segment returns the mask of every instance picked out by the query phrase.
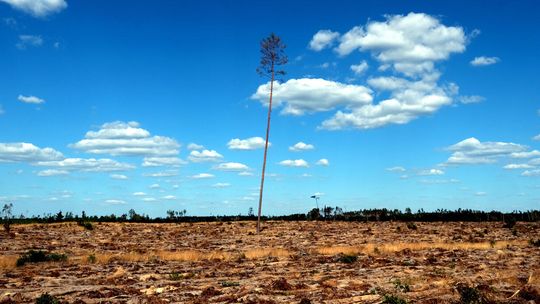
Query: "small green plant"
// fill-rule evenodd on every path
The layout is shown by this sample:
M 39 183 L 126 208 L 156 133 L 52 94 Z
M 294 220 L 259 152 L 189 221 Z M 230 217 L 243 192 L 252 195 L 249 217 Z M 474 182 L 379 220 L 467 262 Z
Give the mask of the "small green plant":
M 357 261 L 358 258 L 357 255 L 349 254 L 342 254 L 337 258 L 338 262 L 349 264 L 351 264 Z
M 77 224 L 82 227 L 87 230 L 93 230 L 93 225 L 89 222 L 81 221 L 80 220 Z
M 55 297 L 47 293 L 43 294 L 41 296 L 37 298 L 35 303 L 38 304 L 60 304 L 60 301 Z
M 460 302 L 458 303 L 467 304 L 482 304 L 486 303 L 486 301 L 478 289 L 474 287 L 470 287 L 463 284 L 461 284 L 457 286 L 457 290 L 460 295 Z
M 169 275 L 169 279 L 174 281 L 178 281 L 182 279 L 184 277 L 180 274 L 175 272 L 174 273 L 170 273 Z
M 34 263 L 54 261 L 66 261 L 68 257 L 64 254 L 52 253 L 47 253 L 41 250 L 29 250 L 28 252 L 22 255 L 17 259 L 16 264 L 17 267 L 23 266 L 27 263 Z
M 407 224 L 406 225 L 409 230 L 417 230 L 418 227 L 417 226 L 414 222 L 407 222 Z
M 88 262 L 92 264 L 96 263 L 97 259 L 95 255 L 96 254 L 90 254 L 87 259 Z
M 385 294 L 387 295 L 384 295 L 382 303 L 385 304 L 407 304 L 407 302 L 406 300 L 395 295 L 391 295 Z
M 408 283 L 404 282 L 403 283 L 400 279 L 396 279 L 391 282 L 394 284 L 395 289 L 401 292 L 409 292 L 410 290 L 410 286 Z
M 220 286 L 225 287 L 231 287 L 240 286 L 240 283 L 239 282 L 227 281 L 223 281 L 219 283 L 222 285 Z

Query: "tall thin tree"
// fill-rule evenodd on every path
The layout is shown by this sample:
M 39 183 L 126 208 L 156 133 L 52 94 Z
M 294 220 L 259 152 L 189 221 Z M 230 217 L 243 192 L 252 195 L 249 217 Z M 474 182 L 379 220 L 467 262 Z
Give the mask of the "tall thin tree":
M 261 56 L 260 65 L 257 69 L 257 73 L 262 76 L 270 78 L 270 85 L 269 100 L 267 122 L 266 137 L 264 154 L 261 178 L 257 225 L 257 233 L 260 233 L 260 223 L 262 207 L 263 194 L 265 174 L 267 155 L 269 137 L 272 107 L 273 87 L 276 76 L 283 75 L 286 73 L 282 70 L 275 69 L 279 66 L 286 64 L 288 60 L 285 51 L 286 46 L 276 34 L 272 33 L 260 42 L 261 50 L 260 48 Z

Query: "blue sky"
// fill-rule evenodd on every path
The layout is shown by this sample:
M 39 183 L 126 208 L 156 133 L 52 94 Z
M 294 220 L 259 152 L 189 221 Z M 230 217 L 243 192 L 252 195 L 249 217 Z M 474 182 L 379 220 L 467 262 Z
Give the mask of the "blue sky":
M 334 1 L 330 2 L 170 1 L 140 1 L 0 0 L 0 202 L 13 202 L 16 214 L 44 214 L 60 210 L 96 214 L 124 213 L 131 208 L 155 216 L 164 216 L 167 209 L 186 209 L 191 215 L 246 214 L 250 206 L 256 210 L 266 122 L 268 80 L 258 76 L 259 42 L 273 31 L 287 44 L 287 75 L 276 84 L 263 214 L 303 213 L 316 205 L 309 197 L 317 192 L 321 204 L 339 205 L 346 210 L 382 207 L 391 208 L 524 210 L 540 208 L 540 114 L 538 73 L 540 37 L 539 6 L 535 1 L 455 1 L 447 3 L 428 1 Z

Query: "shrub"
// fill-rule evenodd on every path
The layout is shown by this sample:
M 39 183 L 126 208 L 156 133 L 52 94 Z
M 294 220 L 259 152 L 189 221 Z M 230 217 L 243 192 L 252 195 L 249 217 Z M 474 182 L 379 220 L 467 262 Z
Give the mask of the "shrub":
M 460 284 L 457 286 L 457 290 L 460 295 L 460 302 L 458 303 L 467 304 L 482 304 L 487 303 L 486 299 L 484 298 L 478 289 L 478 288 L 466 286 L 465 284 Z
M 90 254 L 87 259 L 89 263 L 93 263 L 92 264 L 96 263 L 97 259 L 95 255 L 96 254 Z
M 37 298 L 35 303 L 38 304 L 60 304 L 59 300 L 53 296 L 47 293 L 43 294 Z
M 222 285 L 220 286 L 225 287 L 230 287 L 239 286 L 240 284 L 239 282 L 227 281 L 223 281 L 219 283 Z
M 93 230 L 93 225 L 89 222 L 87 222 L 79 221 L 77 224 L 87 230 Z
M 540 247 L 540 239 L 535 239 L 537 240 L 531 239 L 529 240 L 529 244 L 533 246 Z
M 504 221 L 503 227 L 505 228 L 512 229 L 516 224 L 516 219 L 512 217 L 507 217 Z
M 410 286 L 409 284 L 398 279 L 395 279 L 395 280 L 391 282 L 393 283 L 396 290 L 403 292 L 409 292 L 410 290 Z
M 407 226 L 408 229 L 413 230 L 417 230 L 417 225 L 413 222 L 407 222 L 406 226 Z
M 384 295 L 382 303 L 385 304 L 407 304 L 407 301 L 397 296 L 393 295 L 387 295 L 389 294 L 385 295 Z
M 342 263 L 351 264 L 357 261 L 358 257 L 356 256 L 358 255 L 340 254 L 337 260 Z
M 47 253 L 44 251 L 39 250 L 37 251 L 33 250 L 29 250 L 28 252 L 22 255 L 17 259 L 16 264 L 17 267 L 23 266 L 27 263 L 35 263 L 53 261 L 66 261 L 68 257 L 64 254 L 51 253 Z

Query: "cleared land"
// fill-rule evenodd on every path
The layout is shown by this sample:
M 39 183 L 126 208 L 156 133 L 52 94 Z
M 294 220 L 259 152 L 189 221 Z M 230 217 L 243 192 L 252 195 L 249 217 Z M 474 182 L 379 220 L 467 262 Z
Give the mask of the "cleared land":
M 46 292 L 67 303 L 382 303 L 385 295 L 394 295 L 413 303 L 459 303 L 464 288 L 479 295 L 485 301 L 498 301 L 504 303 L 539 303 L 538 292 L 540 285 L 540 248 L 528 242 L 540 236 L 540 223 L 517 223 L 513 230 L 503 227 L 502 223 L 416 223 L 416 227 L 399 222 L 364 223 L 332 222 L 266 222 L 261 236 L 254 235 L 255 222 L 152 224 L 124 223 L 94 223 L 92 232 L 74 223 L 19 225 L 12 226 L 12 238 L 0 231 L 0 303 L 33 303 L 37 297 Z M 28 263 L 20 267 L 15 267 L 17 258 L 32 248 L 67 255 L 67 261 L 56 262 Z

